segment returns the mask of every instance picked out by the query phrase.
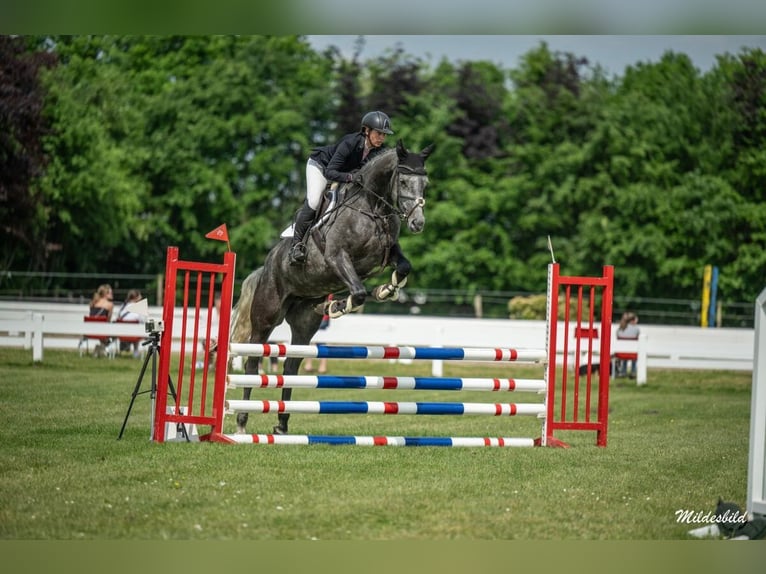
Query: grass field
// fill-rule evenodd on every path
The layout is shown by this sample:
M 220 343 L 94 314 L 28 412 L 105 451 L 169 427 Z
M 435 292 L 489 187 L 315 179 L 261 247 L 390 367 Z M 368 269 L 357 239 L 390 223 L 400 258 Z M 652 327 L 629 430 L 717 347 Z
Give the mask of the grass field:
M 43 364 L 32 364 L 30 351 L 0 348 L 0 538 L 50 540 L 515 540 L 684 540 L 694 526 L 676 522 L 676 510 L 713 511 L 719 496 L 745 507 L 751 379 L 750 372 L 651 371 L 645 388 L 623 379 L 612 383 L 608 448 L 597 448 L 594 433 L 562 434 L 573 448 L 495 449 L 229 445 L 150 442 L 150 397 L 138 396 L 122 441 L 116 441 L 142 362 L 122 356 L 112 361 L 47 350 Z M 540 436 L 540 423 L 534 420 L 513 418 L 346 415 L 293 415 L 292 433 L 475 436 Z M 430 363 L 408 365 L 338 360 L 329 362 L 331 373 L 429 375 Z M 428 393 L 392 395 L 386 391 L 295 391 L 294 398 L 302 400 L 334 399 L 375 400 L 432 400 Z M 445 376 L 539 377 L 541 368 L 445 363 Z M 268 432 L 275 421 L 274 415 L 250 415 L 250 432 Z M 454 393 L 444 400 L 489 402 L 488 393 Z

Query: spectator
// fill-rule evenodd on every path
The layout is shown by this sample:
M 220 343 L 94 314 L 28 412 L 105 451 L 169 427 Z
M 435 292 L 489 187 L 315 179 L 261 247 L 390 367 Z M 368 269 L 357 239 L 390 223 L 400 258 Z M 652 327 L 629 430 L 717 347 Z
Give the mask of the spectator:
M 139 301 L 143 298 L 141 292 L 136 289 L 129 290 L 125 300 L 118 311 L 116 320 L 120 322 L 133 322 L 144 323 L 147 318 L 129 309 L 129 306 Z M 131 337 L 125 337 L 120 339 L 120 352 L 125 351 L 130 351 L 134 357 L 139 357 L 141 353 L 140 348 L 141 338 Z
M 113 292 L 112 287 L 108 284 L 103 284 L 98 287 L 91 300 L 89 310 L 89 315 L 92 317 L 107 317 L 107 321 L 111 321 L 113 310 Z
M 638 339 L 640 332 L 638 325 L 638 316 L 632 312 L 625 312 L 622 317 L 615 335 L 617 339 L 629 339 L 633 340 Z M 627 370 L 629 360 L 617 359 L 616 364 L 616 377 L 623 377 L 628 376 L 632 378 L 636 378 L 636 360 L 631 360 L 630 371 Z
M 143 298 L 141 292 L 136 289 L 129 290 L 126 298 L 119 310 L 117 316 L 117 321 L 128 321 L 130 322 L 137 321 L 141 323 L 145 322 L 145 317 L 142 316 L 129 309 L 128 306 L 139 301 Z

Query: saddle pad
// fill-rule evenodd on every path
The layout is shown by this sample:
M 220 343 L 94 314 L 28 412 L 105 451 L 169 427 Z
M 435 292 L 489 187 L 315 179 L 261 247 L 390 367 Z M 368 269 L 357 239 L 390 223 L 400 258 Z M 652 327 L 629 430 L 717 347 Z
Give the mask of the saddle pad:
M 328 217 L 328 213 L 335 207 L 338 195 L 337 190 L 331 187 L 328 191 L 327 196 L 329 196 L 329 201 L 325 200 L 320 207 L 321 214 L 317 221 L 312 225 L 311 230 L 315 229 L 321 226 Z M 280 235 L 280 238 L 291 238 L 294 234 L 294 223 L 283 230 Z
M 291 224 L 285 229 L 281 232 L 280 237 L 281 238 L 288 238 L 293 237 L 294 233 L 294 224 Z

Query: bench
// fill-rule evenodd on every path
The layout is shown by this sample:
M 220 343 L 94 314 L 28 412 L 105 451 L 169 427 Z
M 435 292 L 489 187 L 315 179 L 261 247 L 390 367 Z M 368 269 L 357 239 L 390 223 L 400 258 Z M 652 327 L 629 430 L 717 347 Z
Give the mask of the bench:
M 107 335 L 101 334 L 85 333 L 82 337 L 78 346 L 81 358 L 84 354 L 90 354 L 89 341 L 94 340 L 98 342 L 94 350 L 94 354 L 98 355 L 99 349 L 103 349 L 104 355 L 111 359 L 115 358 L 116 352 L 116 347 L 114 339 Z M 101 323 L 106 324 L 109 322 L 107 316 L 83 316 L 84 323 Z
M 646 333 L 641 333 L 638 338 L 632 339 L 623 339 L 615 338 L 611 345 L 612 358 L 615 364 L 617 360 L 636 360 L 636 384 L 643 385 L 647 383 L 648 342 L 648 337 Z M 616 363 L 614 366 L 616 371 Z
M 143 336 L 132 336 L 122 335 L 118 337 L 118 343 L 116 351 L 118 353 L 122 351 L 122 344 L 129 344 L 133 349 L 132 354 L 137 357 L 141 354 L 141 349 L 140 344 L 147 338 Z M 141 322 L 136 319 L 130 320 L 120 319 L 118 318 L 114 323 L 121 324 L 138 324 Z
M 636 339 L 620 339 L 613 335 L 613 339 L 610 346 L 611 373 L 616 374 L 617 360 L 636 360 L 636 382 L 639 386 L 647 383 L 647 335 L 643 333 Z M 579 341 L 579 350 L 580 354 L 579 365 L 587 365 L 589 345 L 591 346 L 594 363 L 601 347 L 597 343 L 599 336 L 598 328 L 576 327 L 573 330 L 573 343 L 570 347 L 572 354 L 577 349 L 576 345 Z

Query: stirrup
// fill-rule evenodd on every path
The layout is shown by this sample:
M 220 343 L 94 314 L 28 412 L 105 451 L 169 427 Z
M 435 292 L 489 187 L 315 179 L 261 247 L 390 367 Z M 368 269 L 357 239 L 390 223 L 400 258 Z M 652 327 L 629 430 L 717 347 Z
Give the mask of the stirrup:
M 307 252 L 305 244 L 300 242 L 294 244 L 291 248 L 289 254 L 291 264 L 301 263 L 305 262 L 307 257 Z

